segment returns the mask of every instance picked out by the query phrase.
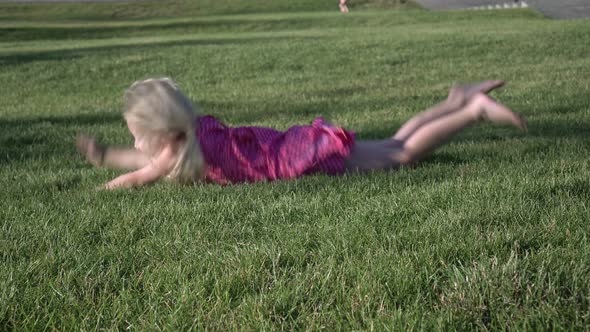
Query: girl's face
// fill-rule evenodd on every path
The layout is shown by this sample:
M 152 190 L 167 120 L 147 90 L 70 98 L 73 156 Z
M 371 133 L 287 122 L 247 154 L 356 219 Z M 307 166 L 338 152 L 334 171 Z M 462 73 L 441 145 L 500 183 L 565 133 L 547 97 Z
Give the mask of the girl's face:
M 144 153 L 148 153 L 149 149 L 147 138 L 146 136 L 141 133 L 141 132 L 135 125 L 128 121 L 127 124 L 129 130 L 133 136 L 134 138 L 134 147 L 139 151 Z

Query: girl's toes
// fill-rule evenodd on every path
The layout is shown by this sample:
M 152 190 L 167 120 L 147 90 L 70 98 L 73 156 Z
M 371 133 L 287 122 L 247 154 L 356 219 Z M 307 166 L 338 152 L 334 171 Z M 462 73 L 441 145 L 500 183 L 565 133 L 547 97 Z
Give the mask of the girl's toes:
M 501 80 L 487 80 L 489 81 L 484 81 L 477 83 L 472 84 L 463 86 L 464 92 L 468 98 L 479 93 L 489 94 L 488 93 L 504 85 L 506 83 Z

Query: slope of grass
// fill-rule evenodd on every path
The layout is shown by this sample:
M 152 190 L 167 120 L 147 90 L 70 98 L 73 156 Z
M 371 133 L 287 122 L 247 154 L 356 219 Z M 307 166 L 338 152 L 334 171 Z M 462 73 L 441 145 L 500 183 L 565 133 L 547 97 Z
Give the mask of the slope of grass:
M 38 7 L 21 7 L 21 13 L 0 23 L 0 101 L 0 330 L 172 329 L 207 328 L 216 330 L 327 329 L 397 330 L 416 329 L 587 329 L 590 323 L 589 206 L 589 142 L 590 30 L 588 21 L 548 21 L 529 11 L 428 13 L 420 10 L 355 12 L 345 16 L 335 12 L 284 12 L 197 17 L 108 20 L 101 19 L 85 25 L 67 4 L 47 7 L 61 22 L 25 22 L 28 9 L 34 18 Z M 123 91 L 136 79 L 162 75 L 173 77 L 200 107 L 231 125 L 262 125 L 284 129 L 321 115 L 356 132 L 359 140 L 389 136 L 410 116 L 443 99 L 451 82 L 506 78 L 508 86 L 493 96 L 529 117 L 530 133 L 483 124 L 465 132 L 415 169 L 338 177 L 314 176 L 294 181 L 220 187 L 215 185 L 181 186 L 163 183 L 135 191 L 97 192 L 93 189 L 119 172 L 88 167 L 75 152 L 72 140 L 78 131 L 91 132 L 110 145 L 132 143 L 120 115 Z
M 125 19 L 142 20 L 147 18 L 178 17 L 200 17 L 214 15 L 290 12 L 338 11 L 338 1 L 330 0 L 259 0 L 255 1 L 243 0 L 167 0 L 164 4 L 160 1 L 149 0 L 147 1 L 113 2 L 102 3 L 98 2 L 82 3 L 64 3 L 57 5 L 50 3 L 1 3 L 0 21 L 19 19 L 41 21 L 79 20 L 92 21 L 117 20 Z M 349 0 L 349 5 L 353 10 L 371 8 L 419 8 L 412 0 Z

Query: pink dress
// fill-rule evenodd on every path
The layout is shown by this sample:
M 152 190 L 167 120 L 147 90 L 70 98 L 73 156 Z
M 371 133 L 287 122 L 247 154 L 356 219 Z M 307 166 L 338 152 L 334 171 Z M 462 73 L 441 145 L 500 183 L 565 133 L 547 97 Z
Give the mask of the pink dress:
M 290 179 L 305 175 L 316 173 L 322 173 L 330 175 L 339 175 L 345 171 L 345 160 L 349 155 L 354 144 L 354 133 L 328 124 L 321 118 L 315 119 L 311 125 L 291 127 L 285 132 L 263 127 L 242 127 L 230 128 L 212 116 L 201 116 L 196 121 L 196 133 L 199 140 L 206 164 L 206 180 L 221 184 L 263 181 L 271 181 L 281 179 Z

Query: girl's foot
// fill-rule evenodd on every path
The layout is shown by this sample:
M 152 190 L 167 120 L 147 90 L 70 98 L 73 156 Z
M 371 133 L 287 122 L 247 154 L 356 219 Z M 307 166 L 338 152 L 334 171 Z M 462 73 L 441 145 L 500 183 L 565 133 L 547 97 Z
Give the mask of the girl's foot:
M 468 100 L 476 94 L 481 93 L 487 94 L 495 89 L 504 86 L 505 82 L 501 80 L 489 80 L 470 84 L 460 85 L 459 88 L 463 90 Z
M 479 93 L 487 94 L 497 88 L 502 86 L 506 83 L 501 80 L 490 80 L 470 84 L 460 85 L 454 85 L 450 90 L 448 100 L 458 104 L 457 106 L 464 105 L 475 95 Z
M 482 118 L 498 124 L 510 124 L 525 132 L 527 131 L 527 122 L 523 116 L 514 112 L 504 105 L 494 100 L 483 93 L 478 93 L 472 98 L 472 102 L 475 107 L 476 115 L 478 118 Z
M 104 163 L 104 159 L 106 152 L 106 148 L 102 146 L 97 143 L 94 137 L 87 136 L 85 135 L 81 134 L 76 137 L 76 145 L 79 152 L 86 157 L 89 162 L 96 167 L 101 167 Z

